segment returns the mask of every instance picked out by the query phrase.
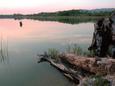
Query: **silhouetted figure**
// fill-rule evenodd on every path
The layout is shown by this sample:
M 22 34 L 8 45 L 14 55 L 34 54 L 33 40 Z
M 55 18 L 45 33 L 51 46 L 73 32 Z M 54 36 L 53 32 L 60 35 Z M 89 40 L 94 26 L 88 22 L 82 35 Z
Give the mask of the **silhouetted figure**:
M 112 20 L 115 20 L 113 16 L 115 16 L 114 14 L 112 17 L 108 18 L 103 18 L 97 21 L 98 22 L 94 24 L 94 26 L 95 30 L 94 30 L 92 43 L 90 47 L 87 49 L 92 50 L 93 50 L 96 56 L 103 57 L 104 57 L 108 55 L 113 56 L 111 57 L 115 57 L 115 22 Z
M 21 28 L 23 25 L 22 21 L 19 22 Z

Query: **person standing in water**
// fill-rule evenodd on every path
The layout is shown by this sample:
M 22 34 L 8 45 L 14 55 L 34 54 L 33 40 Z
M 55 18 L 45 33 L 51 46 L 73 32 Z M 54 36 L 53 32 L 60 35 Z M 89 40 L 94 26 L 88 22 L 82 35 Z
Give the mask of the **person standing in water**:
M 23 25 L 22 21 L 19 22 L 21 28 Z

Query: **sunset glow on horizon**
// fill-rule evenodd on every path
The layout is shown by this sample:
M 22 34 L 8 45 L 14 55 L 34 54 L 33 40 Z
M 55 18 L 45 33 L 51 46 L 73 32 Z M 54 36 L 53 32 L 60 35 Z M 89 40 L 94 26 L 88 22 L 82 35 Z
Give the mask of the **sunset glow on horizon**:
M 105 8 L 115 8 L 115 4 L 114 6 L 115 0 L 83 0 L 85 1 L 81 0 L 28 0 L 30 1 L 26 0 L 0 0 L 0 14 L 9 14 L 18 13 L 29 14 L 33 13 L 46 12 L 51 12 L 63 10 L 78 9 L 90 9 Z

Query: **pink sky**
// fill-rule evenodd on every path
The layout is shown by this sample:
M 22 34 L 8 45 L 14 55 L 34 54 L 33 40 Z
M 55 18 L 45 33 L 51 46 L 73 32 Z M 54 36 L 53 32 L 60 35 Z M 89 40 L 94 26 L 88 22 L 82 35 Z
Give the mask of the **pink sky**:
M 114 6 L 115 0 L 0 0 L 0 14 L 7 14 L 20 13 L 27 14 L 43 12 L 49 12 L 62 10 L 77 9 L 89 9 L 104 8 L 115 8 L 115 4 Z

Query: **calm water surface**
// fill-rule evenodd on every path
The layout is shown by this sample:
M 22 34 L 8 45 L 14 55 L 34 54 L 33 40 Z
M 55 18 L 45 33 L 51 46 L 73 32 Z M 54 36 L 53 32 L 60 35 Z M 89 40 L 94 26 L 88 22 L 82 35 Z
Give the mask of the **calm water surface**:
M 0 19 L 0 53 L 2 53 L 0 56 L 0 86 L 72 86 L 72 83 L 71 83 L 58 71 L 47 63 L 43 63 L 39 64 L 37 62 L 37 58 L 38 60 L 37 54 L 42 53 L 50 48 L 55 48 L 61 50 L 59 51 L 64 51 L 67 46 L 67 45 L 71 44 L 75 44 L 73 43 L 80 45 L 85 51 L 90 44 L 92 36 L 93 30 L 93 23 L 82 23 L 71 25 L 73 24 L 67 24 L 55 22 L 51 22 L 28 20 L 21 20 L 23 24 L 23 25 L 21 28 L 19 25 L 19 20 L 7 19 Z

